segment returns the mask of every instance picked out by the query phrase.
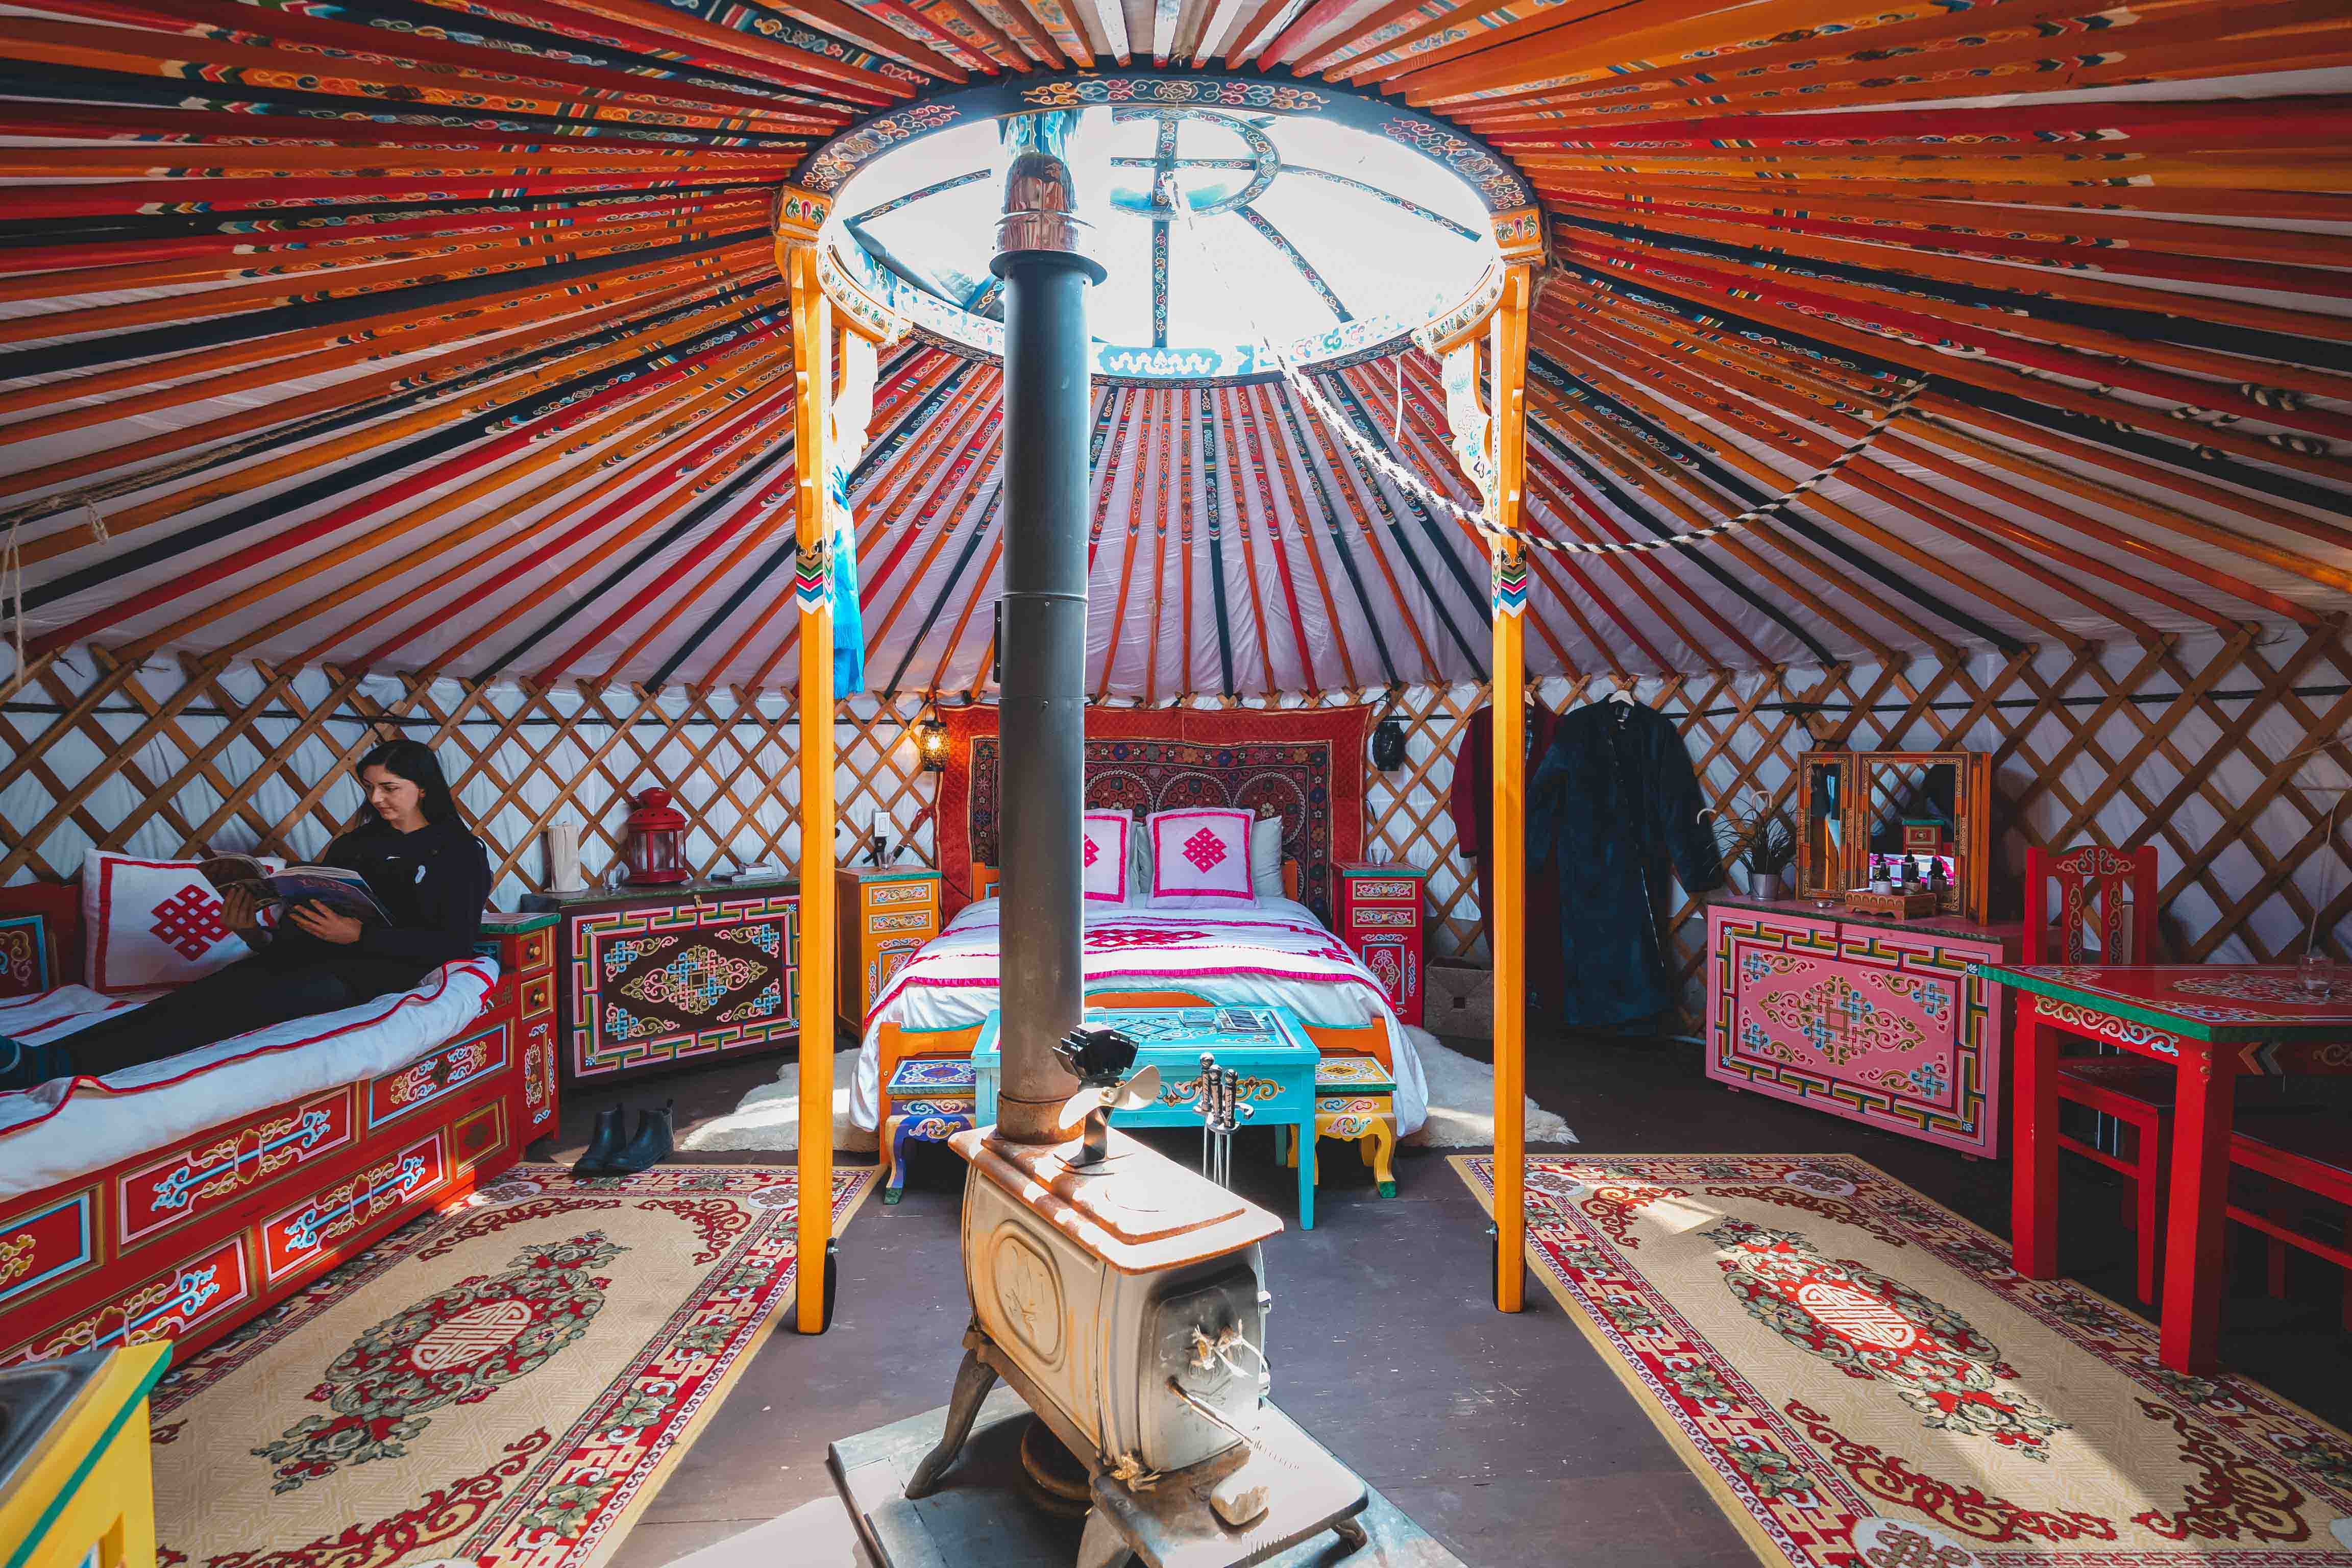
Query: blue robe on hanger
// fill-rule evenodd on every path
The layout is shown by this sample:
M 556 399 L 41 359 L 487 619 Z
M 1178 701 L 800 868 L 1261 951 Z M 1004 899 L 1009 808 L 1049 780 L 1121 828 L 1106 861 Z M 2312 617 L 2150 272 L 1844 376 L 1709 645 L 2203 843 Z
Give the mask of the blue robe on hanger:
M 1705 801 L 1682 737 L 1670 719 L 1639 703 L 1603 700 L 1563 716 L 1528 787 L 1528 858 L 1531 870 L 1549 867 L 1557 870 L 1565 989 L 1562 1022 L 1570 1028 L 1613 1025 L 1646 1017 L 1675 1005 L 1678 1001 L 1653 911 L 1653 892 L 1666 893 L 1666 868 L 1692 893 L 1713 889 L 1725 879 L 1712 830 L 1698 818 Z

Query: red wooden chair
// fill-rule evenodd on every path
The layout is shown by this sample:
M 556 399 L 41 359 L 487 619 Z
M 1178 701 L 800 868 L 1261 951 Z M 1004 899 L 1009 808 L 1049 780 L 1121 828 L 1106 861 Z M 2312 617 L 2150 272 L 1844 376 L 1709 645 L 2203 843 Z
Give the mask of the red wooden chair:
M 2023 963 L 2147 963 L 2156 962 L 2157 854 L 2151 846 L 2124 852 L 2095 845 L 2056 853 L 2027 849 Z M 2123 1220 L 2136 1234 L 2137 1292 L 2143 1304 L 2156 1300 L 2165 1175 L 2173 1117 L 2174 1071 L 2136 1055 L 2116 1054 L 2062 1058 L 2058 1074 L 2057 1097 L 2114 1118 L 2131 1131 L 2127 1154 L 2118 1155 L 2060 1131 L 2058 1144 L 2123 1174 L 2130 1184 Z
M 2233 1131 L 2231 1142 L 2231 1166 L 2352 1210 L 2352 1128 L 2342 1116 L 2330 1114 L 2264 1118 L 2259 1132 Z M 2227 1208 L 2228 1218 L 2259 1231 L 2268 1238 L 2270 1293 L 2275 1297 L 2285 1294 L 2285 1255 L 2290 1247 L 2311 1253 L 2346 1271 L 2342 1324 L 2352 1333 L 2352 1222 L 2339 1223 L 2340 1241 L 2330 1241 L 2300 1227 L 2288 1204 L 2273 1198 L 2257 1208 L 2231 1202 Z

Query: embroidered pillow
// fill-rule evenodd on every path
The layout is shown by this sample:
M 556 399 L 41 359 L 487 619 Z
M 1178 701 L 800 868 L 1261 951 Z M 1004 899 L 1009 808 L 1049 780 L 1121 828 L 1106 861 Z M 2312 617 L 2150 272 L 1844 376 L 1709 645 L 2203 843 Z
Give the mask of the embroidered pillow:
M 111 993 L 184 984 L 247 955 L 252 951 L 223 921 L 223 900 L 200 873 L 197 861 L 167 861 L 94 850 L 87 854 L 82 871 L 82 907 L 85 932 L 85 983 L 95 991 Z
M 1153 906 L 1246 905 L 1255 901 L 1250 870 L 1251 813 L 1239 810 L 1208 808 L 1153 813 L 1147 820 L 1151 843 Z
M 1279 816 L 1257 817 L 1252 822 L 1250 837 L 1250 869 L 1254 894 L 1259 900 L 1286 898 L 1283 878 L 1283 822 Z
M 1081 852 L 1084 897 L 1088 901 L 1124 902 L 1129 900 L 1130 857 L 1129 842 L 1132 820 L 1125 812 L 1088 811 L 1083 815 Z

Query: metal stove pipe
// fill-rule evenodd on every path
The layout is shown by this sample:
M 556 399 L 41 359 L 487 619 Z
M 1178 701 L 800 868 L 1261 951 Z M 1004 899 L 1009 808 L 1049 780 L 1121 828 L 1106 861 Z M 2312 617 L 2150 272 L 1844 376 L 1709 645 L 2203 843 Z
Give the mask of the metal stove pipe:
M 1053 1052 L 1053 1044 L 1079 1022 L 1083 1009 L 1082 864 L 1084 679 L 1087 612 L 1086 541 L 1089 520 L 1087 289 L 1106 274 L 1083 250 L 1088 226 L 1073 216 L 1075 189 L 1066 149 L 1078 115 L 1066 110 L 1006 119 L 1001 130 L 1010 159 L 992 270 L 1004 281 L 1004 561 L 1002 602 L 1001 1081 L 996 1137 L 1015 1143 L 1059 1143 L 1059 1108 L 1077 1086 Z

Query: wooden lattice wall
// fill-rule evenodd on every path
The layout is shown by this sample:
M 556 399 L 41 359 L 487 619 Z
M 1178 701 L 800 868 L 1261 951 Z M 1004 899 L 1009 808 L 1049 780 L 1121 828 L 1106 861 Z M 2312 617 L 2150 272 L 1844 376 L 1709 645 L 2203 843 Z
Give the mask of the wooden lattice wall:
M 380 737 L 398 731 L 436 744 L 495 860 L 502 904 L 542 880 L 541 832 L 561 816 L 580 822 L 592 876 L 616 856 L 627 795 L 653 784 L 670 788 L 693 822 L 688 852 L 700 869 L 797 858 L 796 722 L 787 696 L 564 685 L 543 690 L 238 664 L 220 672 L 159 663 L 121 668 L 98 649 L 78 650 L 0 709 L 0 880 L 70 878 L 91 845 L 157 854 L 257 846 L 311 855 L 358 809 L 348 764 Z M 1634 694 L 1676 719 L 1713 798 L 1752 793 L 1793 803 L 1795 758 L 1808 746 L 1990 749 L 2004 808 L 2003 859 L 2014 868 L 2027 842 L 2158 846 L 2169 942 L 2184 958 L 2269 961 L 2294 955 L 2324 888 L 2323 938 L 2340 958 L 2352 942 L 2352 839 L 2331 814 L 2352 776 L 2352 647 L 2339 630 L 2314 637 L 2277 633 L 2024 654 L 1640 680 Z M 1464 686 L 1326 695 L 1391 710 L 1408 728 L 1407 762 L 1394 773 L 1370 775 L 1370 853 L 1433 867 L 1433 956 L 1482 956 L 1473 869 L 1458 857 L 1447 802 L 1455 750 L 1484 689 Z M 839 732 L 842 848 L 871 815 L 920 859 L 931 857 L 933 788 L 908 738 L 919 699 L 845 703 Z M 1540 682 L 1540 699 L 1558 709 L 1599 698 L 1616 681 L 1598 677 Z M 1677 894 L 1674 919 L 1686 981 L 1696 975 L 1695 904 Z

